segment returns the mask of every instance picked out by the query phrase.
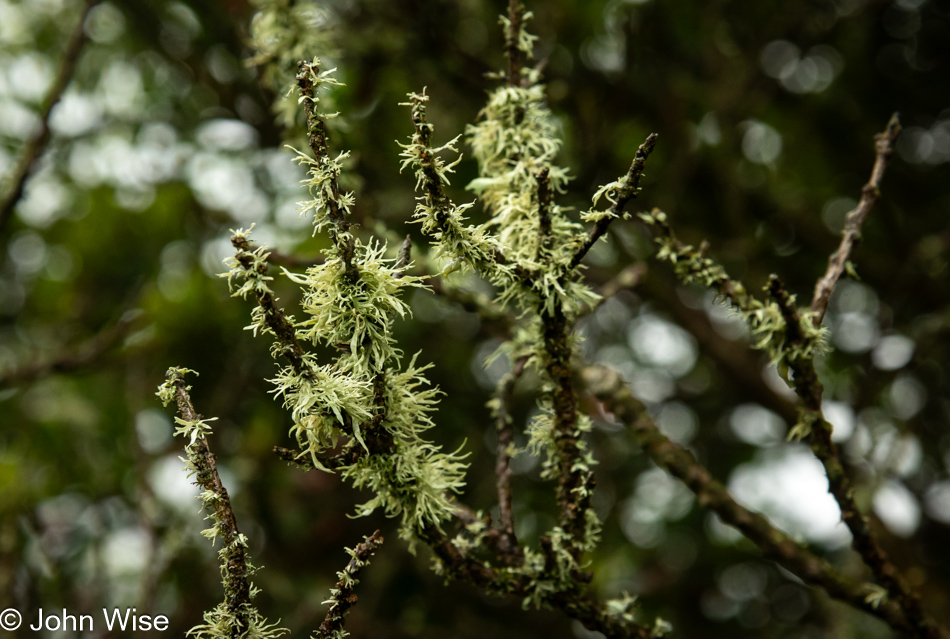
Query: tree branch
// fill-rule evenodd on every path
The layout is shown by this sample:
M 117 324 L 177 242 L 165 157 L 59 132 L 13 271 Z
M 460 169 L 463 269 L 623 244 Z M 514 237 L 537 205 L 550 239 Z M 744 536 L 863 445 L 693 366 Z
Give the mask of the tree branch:
M 823 387 L 817 375 L 812 358 L 787 356 L 786 360 L 794 376 L 795 391 L 801 399 L 804 409 L 801 417 L 808 443 L 824 467 L 829 483 L 829 490 L 839 504 L 842 518 L 853 536 L 852 545 L 871 569 L 877 582 L 881 584 L 906 613 L 915 630 L 914 635 L 924 638 L 935 639 L 941 636 L 941 632 L 925 614 L 919 597 L 908 585 L 898 570 L 890 561 L 871 530 L 868 522 L 855 503 L 853 484 L 844 467 L 832 438 L 832 428 L 824 418 L 822 410 Z M 768 288 L 769 293 L 778 305 L 785 320 L 788 345 L 804 342 L 800 315 L 793 299 L 784 288 L 780 279 L 772 274 Z
M 215 498 L 204 500 L 213 510 L 217 530 L 224 538 L 221 559 L 225 588 L 225 604 L 230 615 L 237 620 L 241 633 L 249 629 L 251 592 L 250 572 L 244 537 L 238 529 L 228 493 L 221 480 L 216 465 L 215 457 L 211 452 L 204 435 L 198 431 L 198 436 L 193 436 L 193 442 L 186 449 L 195 471 L 195 483 Z M 182 419 L 193 424 L 203 419 L 195 410 L 189 394 L 189 389 L 184 380 L 184 370 L 170 367 L 166 375 L 166 383 L 173 388 L 175 401 Z
M 299 71 L 296 77 L 297 84 L 302 96 L 307 122 L 308 141 L 317 164 L 328 163 L 330 158 L 327 141 L 327 133 L 325 123 L 315 109 L 316 104 L 314 78 L 319 76 L 319 69 L 316 64 L 299 61 L 298 66 Z M 333 224 L 330 228 L 329 235 L 341 255 L 347 275 L 353 283 L 359 276 L 357 269 L 353 262 L 355 255 L 355 238 L 348 232 L 351 224 L 345 217 L 339 206 L 340 190 L 335 174 L 329 182 L 331 193 L 326 199 L 329 217 Z
M 100 0 L 86 0 L 81 13 L 64 51 L 57 74 L 43 103 L 40 115 L 40 128 L 29 140 L 8 181 L 0 206 L 0 234 L 3 231 L 15 207 L 23 195 L 26 183 L 36 163 L 49 143 L 51 136 L 49 121 L 52 110 L 59 101 L 72 79 L 83 47 L 87 41 L 84 26 L 88 13 Z
M 357 597 L 354 592 L 355 587 L 359 582 L 358 577 L 363 568 L 369 563 L 369 559 L 384 541 L 378 529 L 352 550 L 346 549 L 351 558 L 344 570 L 338 573 L 339 580 L 332 590 L 330 599 L 325 603 L 329 603 L 329 609 L 315 636 L 320 639 L 334 639 L 345 636 L 343 629 L 346 615 L 351 607 L 357 602 Z
M 595 223 L 588 236 L 572 258 L 569 264 L 569 270 L 577 267 L 592 247 L 606 232 L 612 220 L 620 216 L 627 202 L 637 197 L 640 180 L 642 176 L 646 161 L 651 153 L 659 137 L 657 133 L 651 133 L 637 151 L 628 172 L 620 181 L 622 188 L 617 189 L 614 200 L 607 214 Z
M 521 67 L 521 52 L 519 46 L 519 38 L 522 27 L 525 11 L 525 7 L 521 0 L 509 0 L 508 7 L 508 24 L 505 33 L 505 54 L 508 60 L 508 81 L 510 86 L 517 87 L 522 86 Z
M 838 281 L 845 270 L 851 252 L 860 239 L 862 226 L 871 210 L 880 197 L 880 184 L 895 141 L 901 129 L 899 117 L 896 112 L 891 117 L 884 131 L 874 136 L 876 157 L 869 180 L 862 189 L 861 198 L 856 207 L 847 214 L 840 244 L 836 251 L 831 255 L 826 272 L 816 284 L 811 308 L 816 314 L 813 320 L 816 327 L 820 324 L 826 312 L 831 295 Z
M 583 378 L 589 389 L 621 423 L 629 427 L 643 448 L 657 464 L 685 483 L 697 496 L 700 505 L 718 514 L 723 521 L 736 528 L 769 556 L 810 584 L 824 589 L 833 597 L 883 620 L 897 630 L 920 636 L 941 637 L 941 633 L 922 635 L 920 625 L 900 603 L 890 599 L 874 600 L 875 587 L 871 584 L 855 582 L 839 573 L 824 560 L 816 556 L 771 525 L 766 518 L 739 505 L 722 484 L 713 478 L 688 450 L 670 440 L 661 433 L 642 405 L 631 393 L 619 374 L 605 367 L 589 367 L 583 371 Z
M 514 530 L 512 506 L 511 475 L 510 463 L 513 440 L 512 420 L 508 408 L 512 392 L 517 381 L 524 372 L 528 357 L 522 357 L 515 364 L 512 370 L 500 380 L 492 403 L 498 439 L 497 447 L 496 482 L 500 514 L 499 519 L 503 545 L 502 550 L 505 554 L 514 558 L 523 557 Z
M 131 332 L 140 322 L 141 315 L 134 312 L 127 312 L 117 323 L 102 330 L 78 348 L 60 355 L 52 360 L 31 362 L 0 374 L 0 387 L 26 384 L 46 375 L 56 373 L 67 373 L 87 367 L 95 362 Z

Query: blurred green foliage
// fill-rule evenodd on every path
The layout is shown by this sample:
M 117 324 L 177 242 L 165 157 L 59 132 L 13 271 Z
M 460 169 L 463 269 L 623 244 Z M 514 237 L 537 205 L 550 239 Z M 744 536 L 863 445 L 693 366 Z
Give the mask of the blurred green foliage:
M 287 468 L 270 450 L 288 442 L 289 419 L 267 391 L 274 368 L 265 343 L 244 332 L 250 305 L 230 298 L 220 273 L 230 228 L 257 223 L 257 238 L 283 252 L 313 257 L 326 245 L 295 212 L 303 175 L 281 144 L 302 142 L 275 123 L 271 108 L 281 94 L 248 59 L 252 8 L 244 0 L 144 1 L 99 3 L 84 25 L 89 38 L 73 82 L 51 118 L 54 134 L 0 243 L 0 609 L 66 608 L 77 614 L 123 604 L 170 617 L 170 632 L 184 633 L 221 597 L 214 553 L 198 533 L 203 524 L 181 468 L 170 420 L 153 395 L 170 364 L 198 369 L 193 396 L 200 413 L 219 417 L 211 443 L 258 563 L 261 613 L 300 634 L 319 625 L 326 590 L 346 559 L 342 550 L 378 526 L 391 538 L 366 572 L 348 627 L 356 637 L 588 637 L 557 612 L 523 612 L 517 602 L 489 600 L 463 584 L 441 585 L 423 552 L 413 557 L 396 539 L 394 521 L 349 519 L 362 497 L 329 475 Z M 753 3 L 611 0 L 534 3 L 537 52 L 566 144 L 560 162 L 574 177 L 560 203 L 583 211 L 595 189 L 622 174 L 648 132 L 660 133 L 638 205 L 666 209 L 685 242 L 706 242 L 731 273 L 756 291 L 776 271 L 802 300 L 808 298 L 873 162 L 872 136 L 898 110 L 906 127 L 853 261 L 861 280 L 842 283 L 827 319 L 836 349 L 820 366 L 845 457 L 860 481 L 859 501 L 873 516 L 895 561 L 923 593 L 926 607 L 945 624 L 950 600 L 949 372 L 950 12 L 939 0 L 850 0 Z M 672 438 L 687 444 L 716 476 L 847 570 L 861 571 L 830 520 L 800 449 L 784 442 L 786 425 L 762 375 L 766 362 L 747 351 L 741 331 L 703 291 L 678 288 L 666 267 L 651 262 L 641 283 L 600 308 L 582 327 L 588 357 L 620 368 Z M 654 467 L 623 432 L 601 422 L 590 439 L 599 465 L 595 509 L 605 521 L 604 541 L 592 559 L 597 589 L 612 597 L 625 590 L 640 594 L 646 620 L 660 614 L 684 637 L 888 637 L 888 628 L 803 586 L 709 516 L 682 486 Z M 364 228 L 424 242 L 407 220 L 413 207 L 412 176 L 398 174 L 398 145 L 412 132 L 403 97 L 426 86 L 439 144 L 473 122 L 492 83 L 483 74 L 503 67 L 498 1 L 337 0 L 321 3 L 327 51 L 312 51 L 339 67 L 332 149 L 353 151 L 345 180 L 357 191 L 356 217 Z M 411 295 L 414 318 L 396 326 L 402 349 L 436 365 L 430 375 L 445 393 L 432 437 L 452 449 L 466 439 L 471 458 L 466 502 L 488 510 L 494 502 L 494 434 L 485 403 L 500 371 L 481 364 L 496 344 L 497 327 L 429 292 Z M 0 0 L 0 174 L 10 173 L 81 8 L 72 0 Z M 551 486 L 537 478 L 537 459 L 515 459 L 515 515 L 519 536 L 530 541 L 555 522 Z M 644 263 L 653 249 L 639 223 L 616 223 L 588 259 L 590 282 L 601 284 L 630 263 Z M 515 397 L 516 444 L 534 407 L 531 396 Z M 450 189 L 457 203 L 477 169 L 465 158 Z M 294 305 L 293 286 L 278 276 L 274 286 L 285 305 Z M 120 326 L 109 348 L 96 349 L 95 338 Z

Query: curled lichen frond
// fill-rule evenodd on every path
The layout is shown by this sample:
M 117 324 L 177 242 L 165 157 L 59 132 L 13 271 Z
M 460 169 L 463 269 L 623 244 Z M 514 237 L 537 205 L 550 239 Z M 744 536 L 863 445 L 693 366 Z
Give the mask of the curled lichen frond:
M 619 217 L 620 215 L 614 212 L 613 207 L 603 210 L 596 209 L 601 198 L 606 199 L 609 203 L 614 204 L 627 200 L 636 195 L 639 190 L 630 183 L 629 174 L 625 174 L 617 180 L 602 186 L 597 190 L 592 198 L 592 208 L 587 211 L 581 213 L 581 218 L 584 222 L 595 223 L 609 217 Z M 623 214 L 624 218 L 629 218 L 629 214 Z
M 631 595 L 625 590 L 619 598 L 610 599 L 605 602 L 605 611 L 608 616 L 619 618 L 626 622 L 632 623 L 636 622 L 635 615 L 638 597 L 635 595 Z
M 230 639 L 237 637 L 244 639 L 273 639 L 289 633 L 288 629 L 279 627 L 280 621 L 268 625 L 266 618 L 262 617 L 255 607 L 249 604 L 246 605 L 247 611 L 244 616 L 247 621 L 246 625 L 234 615 L 228 607 L 226 602 L 222 602 L 213 609 L 204 613 L 203 618 L 205 623 L 194 627 L 186 635 L 198 639 Z
M 227 279 L 229 288 L 233 297 L 240 297 L 245 300 L 249 294 L 273 294 L 267 283 L 274 279 L 266 274 L 268 269 L 267 260 L 270 254 L 263 245 L 249 251 L 240 248 L 233 256 L 225 258 L 225 265 L 229 267 L 229 271 L 218 276 Z M 231 230 L 232 238 L 248 241 L 255 225 L 253 224 L 247 229 Z M 235 288 L 235 280 L 239 281 L 240 285 Z
M 356 242 L 354 263 L 359 267 L 359 279 L 355 282 L 346 276 L 343 258 L 331 250 L 325 263 L 310 267 L 302 276 L 285 271 L 291 280 L 301 285 L 304 291 L 302 306 L 308 318 L 296 324 L 300 337 L 313 343 L 335 347 L 346 345 L 345 352 L 340 361 L 340 367 L 364 376 L 380 370 L 385 364 L 395 362 L 400 353 L 394 346 L 391 335 L 392 325 L 397 317 L 402 318 L 412 313 L 408 304 L 398 296 L 404 287 L 424 287 L 423 278 L 406 275 L 402 272 L 406 267 L 397 268 L 395 260 L 385 258 L 386 246 L 376 243 L 366 245 Z
M 534 13 L 529 11 L 522 14 L 518 32 L 515 36 L 515 42 L 517 49 L 524 53 L 529 58 L 533 57 L 533 52 L 534 44 L 538 39 L 538 37 L 527 32 L 526 23 L 534 17 Z M 509 34 L 511 30 L 511 21 L 508 16 L 499 15 L 499 24 L 502 26 L 505 33 Z
M 468 553 L 485 547 L 485 543 L 491 532 L 491 527 L 488 519 L 482 511 L 477 511 L 472 522 L 466 524 L 461 532 L 454 537 L 451 541 L 452 545 L 464 553 Z
M 307 168 L 307 178 L 301 181 L 308 189 L 312 196 L 311 200 L 299 202 L 298 205 L 301 215 L 314 214 L 314 234 L 320 232 L 329 225 L 336 223 L 334 216 L 338 215 L 349 216 L 356 199 L 352 192 L 337 193 L 337 180 L 343 171 L 343 161 L 349 157 L 349 152 L 342 152 L 335 158 L 326 157 L 317 159 L 288 145 L 296 154 L 295 161 Z
M 338 86 L 346 86 L 333 77 L 337 70 L 335 67 L 321 71 L 319 69 L 322 63 L 319 58 L 315 57 L 309 62 L 299 62 L 298 67 L 298 73 L 295 79 L 298 83 L 305 78 L 312 88 L 312 95 L 299 95 L 298 102 L 310 101 L 314 106 L 317 117 L 322 119 L 334 117 L 339 113 L 324 113 L 316 111 L 316 107 L 322 99 L 319 94 L 323 87 Z
M 190 440 L 190 445 L 194 445 L 198 439 L 205 439 L 207 435 L 211 433 L 211 425 L 207 422 L 216 421 L 217 417 L 192 420 L 186 420 L 179 417 L 175 417 L 175 422 L 179 426 L 174 430 L 174 435 L 182 435 Z
M 343 471 L 343 477 L 350 480 L 356 488 L 366 488 L 375 493 L 375 497 L 357 508 L 357 516 L 365 516 L 381 508 L 388 517 L 401 517 L 400 536 L 411 541 L 430 525 L 441 529 L 441 523 L 453 517 L 455 509 L 450 494 L 462 492 L 467 464 L 464 460 L 466 456 L 458 450 L 446 454 L 432 444 L 419 440 L 397 440 L 396 449 L 391 456 L 366 456 Z
M 798 410 L 798 419 L 794 426 L 789 430 L 787 437 L 788 441 L 799 441 L 807 439 L 811 436 L 814 427 L 823 421 L 822 413 L 808 409 L 801 405 Z

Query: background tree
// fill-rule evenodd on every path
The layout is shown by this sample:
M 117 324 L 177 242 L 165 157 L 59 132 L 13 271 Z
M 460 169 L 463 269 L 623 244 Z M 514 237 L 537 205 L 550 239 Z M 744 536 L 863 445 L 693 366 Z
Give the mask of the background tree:
M 293 99 L 282 99 L 295 61 L 317 55 L 339 69 L 333 109 L 346 115 L 331 132 L 334 148 L 354 150 L 340 180 L 357 194 L 353 215 L 365 232 L 387 227 L 425 246 L 419 228 L 402 226 L 414 207 L 410 176 L 395 172 L 409 127 L 403 96 L 428 86 L 429 114 L 444 142 L 475 119 L 493 82 L 482 74 L 507 67 L 495 19 L 506 8 L 485 3 L 163 3 L 101 3 L 91 7 L 52 1 L 3 4 L 0 112 L 4 173 L 2 304 L 3 414 L 0 436 L 0 608 L 67 607 L 78 612 L 126 603 L 169 614 L 175 633 L 189 629 L 221 598 L 214 553 L 197 533 L 202 526 L 184 482 L 171 422 L 152 400 L 154 388 L 172 363 L 201 369 L 194 400 L 215 421 L 214 450 L 260 571 L 258 609 L 295 631 L 320 626 L 326 593 L 346 557 L 341 551 L 374 529 L 395 530 L 385 517 L 352 521 L 345 516 L 367 497 L 330 476 L 288 468 L 272 455 L 292 424 L 263 381 L 275 371 L 265 342 L 241 333 L 247 311 L 215 277 L 230 250 L 229 229 L 258 222 L 254 238 L 278 250 L 293 271 L 330 244 L 296 215 L 303 172 L 290 164 L 282 140 L 306 148 Z M 946 437 L 947 163 L 950 156 L 946 10 L 931 2 L 806 4 L 546 3 L 532 22 L 550 103 L 566 142 L 556 161 L 573 176 L 558 203 L 585 212 L 595 190 L 621 176 L 650 131 L 661 136 L 644 174 L 638 207 L 664 209 L 681 241 L 707 250 L 755 294 L 774 272 L 805 307 L 875 162 L 872 138 L 898 110 L 905 128 L 852 262 L 860 279 L 841 282 L 825 316 L 835 351 L 819 362 L 824 406 L 871 528 L 930 614 L 946 626 Z M 670 439 L 686 445 L 737 496 L 854 579 L 867 579 L 843 532 L 819 466 L 805 446 L 782 443 L 799 416 L 775 371 L 703 287 L 679 287 L 670 269 L 649 258 L 654 244 L 643 225 L 620 221 L 586 257 L 588 283 L 616 293 L 582 324 L 586 357 L 619 369 Z M 598 421 L 588 440 L 599 465 L 592 507 L 603 521 L 603 540 L 593 557 L 594 590 L 608 597 L 639 593 L 640 620 L 669 619 L 681 636 L 889 635 L 888 626 L 793 580 L 749 542 L 735 537 L 616 426 Z M 415 319 L 393 325 L 402 349 L 436 364 L 427 375 L 446 393 L 432 437 L 451 449 L 469 437 L 468 504 L 494 504 L 496 449 L 488 400 L 506 369 L 481 365 L 509 330 L 505 316 L 476 313 L 482 299 L 415 292 L 408 297 Z M 357 636 L 587 635 L 556 612 L 523 612 L 516 601 L 487 598 L 463 582 L 443 587 L 422 551 L 414 557 L 391 535 L 361 578 L 360 603 L 346 625 Z M 532 457 L 513 463 L 512 502 L 517 538 L 531 545 L 557 522 L 557 509 Z M 510 395 L 514 442 L 521 447 L 535 398 L 516 385 Z M 479 168 L 466 152 L 446 193 L 458 204 Z M 294 286 L 276 282 L 278 297 L 292 305 Z M 59 88 L 63 96 L 50 112 L 48 141 L 41 123 Z

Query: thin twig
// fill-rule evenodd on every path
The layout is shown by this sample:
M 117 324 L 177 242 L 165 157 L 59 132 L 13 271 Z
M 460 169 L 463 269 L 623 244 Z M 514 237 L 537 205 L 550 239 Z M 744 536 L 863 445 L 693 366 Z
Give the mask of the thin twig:
M 251 590 L 246 543 L 238 528 L 228 493 L 220 478 L 216 465 L 215 457 L 210 450 L 206 438 L 201 434 L 189 447 L 189 458 L 195 466 L 195 484 L 215 495 L 215 499 L 209 500 L 217 523 L 217 529 L 221 534 L 226 555 L 222 555 L 222 568 L 225 585 L 226 605 L 231 615 L 238 620 L 240 629 L 246 631 L 249 625 Z M 172 368 L 167 371 L 166 380 L 174 389 L 175 400 L 180 414 L 185 421 L 197 422 L 203 418 L 194 409 L 182 371 Z
M 512 500 L 510 458 L 511 460 L 511 447 L 514 441 L 511 415 L 508 406 L 516 383 L 524 371 L 529 357 L 522 357 L 515 364 L 512 370 L 499 381 L 493 404 L 498 441 L 497 446 L 496 479 L 499 507 L 499 523 L 504 541 L 507 548 L 503 548 L 507 555 L 522 556 L 514 530 Z
M 326 125 L 315 109 L 315 86 L 312 78 L 319 76 L 319 68 L 314 64 L 300 60 L 298 64 L 297 84 L 303 98 L 302 102 L 306 113 L 309 145 L 316 161 L 322 163 L 329 161 L 329 154 Z M 353 283 L 358 279 L 359 273 L 353 261 L 355 257 L 355 239 L 349 232 L 352 223 L 345 219 L 338 203 L 341 191 L 337 180 L 334 175 L 329 182 L 331 193 L 326 199 L 328 216 L 333 223 L 329 231 L 330 238 L 336 246 L 343 261 L 347 276 Z
M 538 218 L 539 223 L 536 259 L 540 262 L 545 258 L 550 249 L 552 238 L 551 208 L 553 203 L 553 195 L 550 185 L 550 168 L 546 167 L 535 177 L 537 182 Z
M 355 587 L 359 582 L 358 577 L 362 569 L 369 563 L 369 559 L 383 543 L 383 539 L 378 529 L 352 550 L 348 550 L 351 558 L 344 570 L 338 573 L 339 580 L 331 592 L 328 611 L 315 636 L 320 639 L 328 639 L 345 636 L 343 629 L 346 615 L 351 607 L 357 602 L 357 597 L 354 592 Z
M 778 393 L 766 382 L 762 374 L 763 364 L 761 354 L 753 351 L 748 344 L 726 338 L 715 329 L 706 312 L 689 308 L 678 297 L 672 280 L 662 275 L 658 269 L 654 269 L 640 283 L 640 289 L 646 297 L 662 306 L 676 323 L 693 335 L 702 351 L 714 360 L 719 370 L 723 372 L 743 395 L 780 415 L 791 428 L 798 420 L 798 403 Z
M 0 206 L 0 233 L 4 229 L 15 207 L 23 195 L 26 183 L 36 163 L 49 143 L 51 136 L 49 121 L 52 110 L 59 101 L 72 79 L 83 47 L 87 41 L 84 26 L 88 13 L 100 0 L 86 0 L 81 13 L 64 51 L 56 77 L 44 100 L 40 114 L 40 128 L 28 141 L 24 150 L 8 181 Z
M 620 216 L 627 202 L 637 197 L 640 182 L 646 162 L 654 147 L 659 137 L 657 133 L 651 133 L 639 147 L 632 162 L 627 174 L 622 179 L 625 183 L 624 188 L 618 189 L 615 200 L 609 209 L 609 213 L 596 222 L 586 239 L 573 257 L 569 265 L 570 270 L 577 267 L 592 247 L 606 232 L 612 220 Z
M 309 471 L 317 468 L 310 453 L 299 450 L 276 446 L 273 449 L 274 454 L 282 460 L 292 464 L 305 471 Z M 356 463 L 365 451 L 360 447 L 355 447 L 351 451 L 332 456 L 328 455 L 317 456 L 317 460 L 326 469 L 333 470 Z
M 903 608 L 918 637 L 933 639 L 941 637 L 941 632 L 925 614 L 919 596 L 911 589 L 897 569 L 888 558 L 854 499 L 854 488 L 832 439 L 832 427 L 824 417 L 822 410 L 823 387 L 818 377 L 812 357 L 787 357 L 786 360 L 794 376 L 795 391 L 801 399 L 805 411 L 802 419 L 807 419 L 807 441 L 824 467 L 829 483 L 829 490 L 840 507 L 842 519 L 852 534 L 852 545 L 871 569 L 877 582 L 887 590 L 891 598 Z M 769 294 L 777 303 L 785 320 L 787 341 L 790 345 L 804 340 L 801 327 L 801 316 L 793 299 L 777 276 L 771 275 L 768 288 Z
M 770 524 L 766 518 L 739 505 L 721 483 L 714 479 L 706 468 L 699 463 L 691 452 L 670 440 L 660 432 L 642 404 L 632 394 L 620 375 L 614 371 L 603 367 L 588 367 L 582 374 L 589 389 L 614 417 L 632 430 L 640 444 L 656 463 L 686 484 L 697 496 L 700 505 L 718 514 L 723 521 L 738 529 L 745 536 L 761 548 L 766 555 L 774 559 L 808 583 L 823 588 L 831 596 L 882 619 L 897 630 L 919 634 L 919 626 L 899 603 L 891 599 L 877 600 L 873 598 L 875 587 L 869 584 L 856 582 L 839 573 L 824 560 L 816 556 Z
M 71 351 L 61 354 L 52 360 L 31 362 L 0 374 L 0 387 L 26 384 L 46 375 L 58 373 L 69 373 L 89 366 L 97 361 L 132 331 L 137 326 L 141 324 L 141 313 L 127 312 L 118 322 L 102 330 L 79 347 Z
M 271 250 L 267 258 L 268 262 L 291 268 L 307 268 L 322 264 L 326 261 L 323 256 L 305 257 L 292 254 L 286 254 Z
M 505 33 L 505 54 L 508 60 L 508 81 L 510 86 L 517 87 L 522 86 L 521 68 L 522 64 L 521 57 L 521 51 L 519 47 L 519 39 L 525 12 L 525 5 L 519 0 L 509 0 L 508 7 L 508 27 Z
M 286 316 L 273 294 L 258 289 L 255 293 L 258 304 L 263 309 L 265 325 L 273 334 L 280 347 L 279 351 L 288 361 L 296 374 L 313 380 L 317 376 L 305 357 L 305 352 L 298 341 L 296 329 Z M 267 265 L 263 264 L 256 267 L 254 257 L 255 249 L 250 241 L 243 234 L 236 234 L 231 237 L 232 246 L 236 249 L 235 259 L 248 271 L 256 270 L 259 276 L 266 277 Z
M 645 263 L 639 262 L 624 268 L 612 278 L 598 287 L 597 291 L 599 298 L 594 304 L 590 305 L 579 311 L 576 316 L 577 320 L 593 314 L 609 300 L 613 298 L 622 291 L 631 291 L 640 285 L 647 273 L 647 267 Z
M 816 314 L 813 321 L 816 327 L 820 324 L 826 312 L 831 295 L 838 281 L 846 269 L 850 254 L 854 247 L 860 240 L 862 226 L 871 210 L 880 197 L 880 185 L 895 141 L 901 129 L 899 116 L 896 112 L 891 117 L 884 132 L 874 135 L 876 157 L 869 180 L 862 189 L 861 197 L 856 207 L 847 214 L 840 244 L 837 250 L 831 255 L 826 272 L 817 282 L 811 308 Z

